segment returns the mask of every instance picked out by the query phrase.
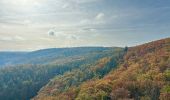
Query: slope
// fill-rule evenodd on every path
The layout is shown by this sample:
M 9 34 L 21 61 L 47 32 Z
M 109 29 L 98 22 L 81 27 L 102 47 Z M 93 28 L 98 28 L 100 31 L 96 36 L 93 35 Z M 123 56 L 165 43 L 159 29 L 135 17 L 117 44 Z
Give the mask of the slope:
M 90 80 L 86 80 L 83 82 L 75 81 L 79 83 L 78 84 L 74 85 L 63 85 L 68 87 L 64 88 L 64 91 L 57 91 L 61 89 L 57 86 L 60 86 L 60 82 L 64 82 L 59 80 L 72 81 L 76 79 L 65 77 L 68 75 L 57 77 L 59 78 L 54 78 L 51 82 L 46 85 L 33 100 L 170 100 L 170 38 L 166 38 L 168 39 L 164 39 L 152 42 L 142 45 L 134 47 L 128 48 L 128 49 L 123 59 L 118 66 L 118 68 L 112 71 L 107 75 L 105 75 L 105 73 L 103 78 L 99 77 L 100 78 L 93 78 Z M 103 69 L 99 71 L 95 71 L 100 75 L 102 71 L 105 71 Z M 99 64 L 103 63 L 103 61 L 99 61 Z M 105 62 L 109 62 L 112 60 L 108 60 Z M 92 69 L 87 69 L 87 71 L 90 70 L 94 70 Z M 108 66 L 112 66 L 114 65 L 110 65 Z M 73 73 L 77 73 L 79 72 L 75 72 Z M 108 70 L 107 73 L 109 72 Z
M 117 53 L 122 51 L 122 49 L 120 48 L 95 48 L 89 47 L 91 48 L 86 47 L 88 48 L 66 48 L 59 50 L 61 49 L 49 49 L 37 51 L 25 54 L 24 59 L 23 58 L 19 61 L 22 63 L 22 61 L 32 61 L 29 63 L 25 63 L 17 65 L 7 66 L 3 68 L 0 69 L 0 91 L 1 89 L 0 95 L 0 99 L 5 100 L 28 100 L 34 96 L 36 95 L 40 88 L 48 83 L 50 79 L 52 79 L 54 76 L 63 74 L 63 73 L 77 69 L 78 69 L 84 66 L 85 67 L 92 64 L 100 59 L 107 57 L 110 57 L 112 54 Z M 46 63 L 44 59 L 48 59 Z M 56 58 L 57 59 L 52 59 L 52 58 Z M 30 59 L 34 59 L 33 61 Z M 38 64 L 34 64 L 37 63 L 38 61 Z

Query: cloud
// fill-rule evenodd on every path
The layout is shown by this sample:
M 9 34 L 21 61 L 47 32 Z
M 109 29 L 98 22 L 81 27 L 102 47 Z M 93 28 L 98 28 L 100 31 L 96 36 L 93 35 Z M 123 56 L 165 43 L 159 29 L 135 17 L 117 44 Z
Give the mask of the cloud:
M 9 41 L 8 42 L 12 41 L 10 42 L 15 41 L 22 41 L 26 40 L 26 39 L 20 36 L 17 35 L 12 37 L 8 36 L 2 36 L 0 37 L 0 41 L 7 41 L 5 42 Z
M 97 29 L 95 28 L 84 28 L 81 30 L 85 30 L 84 31 L 89 33 L 90 32 L 96 33 L 97 31 Z
M 118 37 L 122 37 L 125 34 L 129 34 L 129 36 L 134 36 L 130 34 L 133 33 L 146 33 L 168 33 L 170 28 L 169 22 L 170 23 L 169 19 L 170 14 L 168 11 L 170 8 L 168 3 L 164 4 L 159 4 L 161 1 L 157 3 L 152 0 L 154 6 L 150 6 L 146 3 L 144 6 L 139 0 L 134 3 L 128 3 L 130 0 L 123 2 L 119 2 L 112 0 L 0 0 L 0 43 L 5 44 L 8 40 L 12 45 L 16 43 L 16 44 L 20 43 L 23 44 L 23 49 L 28 48 L 28 41 L 30 46 L 33 50 L 35 48 L 30 45 L 46 45 L 46 47 L 52 47 L 65 46 L 65 42 L 74 41 L 68 45 L 71 46 L 77 44 L 81 46 L 93 43 L 99 44 L 101 43 L 98 38 L 103 39 L 114 42 L 113 38 Z M 158 4 L 161 7 L 156 8 Z M 104 43 L 108 44 L 112 42 Z M 24 40 L 29 40 L 25 42 Z M 114 43 L 112 44 L 114 47 Z
M 80 4 L 83 3 L 90 3 L 100 1 L 102 0 L 69 0 L 73 2 L 80 3 Z
M 103 13 L 98 13 L 95 18 L 97 20 L 102 20 L 105 16 L 105 14 Z
M 15 35 L 14 40 L 22 41 L 26 40 L 26 39 L 20 36 L 16 36 Z
M 78 36 L 71 34 L 73 35 L 69 35 L 68 38 L 69 39 L 74 40 L 78 40 L 80 38 Z
M 0 37 L 0 41 L 12 41 L 13 40 L 12 37 Z
M 53 30 L 49 30 L 48 33 L 49 36 L 55 36 L 55 31 Z
M 70 4 L 66 3 L 62 6 L 63 9 L 64 7 L 64 9 L 69 7 L 69 5 Z
M 87 25 L 92 23 L 93 22 L 89 19 L 84 19 L 80 21 L 80 25 Z
M 78 36 L 72 33 L 67 33 L 63 31 L 59 31 L 56 29 L 51 29 L 50 31 L 49 29 L 48 35 L 54 37 L 52 38 L 56 38 L 58 40 L 77 40 L 80 38 Z
M 109 18 L 107 19 L 105 19 L 105 14 L 101 12 L 102 13 L 98 13 L 95 17 L 93 15 L 93 18 L 87 18 L 80 20 L 79 26 L 80 24 L 80 26 L 91 27 L 97 27 L 99 25 L 104 24 L 107 20 L 108 22 Z
M 29 20 L 27 19 L 23 21 L 24 24 L 28 25 L 32 23 L 31 20 Z

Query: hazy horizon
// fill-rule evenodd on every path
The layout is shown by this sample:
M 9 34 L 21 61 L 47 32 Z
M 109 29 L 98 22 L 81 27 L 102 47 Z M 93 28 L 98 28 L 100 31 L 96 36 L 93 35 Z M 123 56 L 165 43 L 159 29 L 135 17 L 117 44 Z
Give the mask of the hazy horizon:
M 114 0 L 1 0 L 0 3 L 0 51 L 30 51 L 49 48 L 76 47 L 98 46 L 111 47 L 118 47 L 133 46 L 138 45 L 152 41 L 170 37 L 170 1 L 166 0 Z
M 96 48 L 94 47 L 104 47 L 108 48 L 113 47 L 118 47 L 123 48 L 128 47 L 132 47 L 141 45 L 155 41 L 163 39 L 167 39 L 165 38 L 161 38 L 159 39 L 154 40 L 143 42 L 145 43 L 141 43 L 129 46 L 128 45 L 122 46 L 74 46 L 70 47 L 72 46 L 68 47 L 53 47 L 41 48 L 29 50 L 16 50 L 18 49 L 14 50 L 0 50 L 0 52 L 32 52 L 40 50 L 51 49 L 65 48 L 80 48 L 78 47 L 82 48 L 86 47 L 85 48 L 92 47 Z M 170 38 L 170 37 L 168 37 L 166 38 Z

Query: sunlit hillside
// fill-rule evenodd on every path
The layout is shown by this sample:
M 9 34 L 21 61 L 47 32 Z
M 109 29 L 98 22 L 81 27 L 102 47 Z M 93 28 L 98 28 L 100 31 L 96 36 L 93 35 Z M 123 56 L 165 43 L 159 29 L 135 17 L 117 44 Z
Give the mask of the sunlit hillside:
M 42 88 L 38 95 L 32 100 L 169 100 L 170 98 L 170 38 L 165 39 L 149 43 L 134 47 L 130 47 L 127 51 L 122 60 L 120 59 L 118 64 L 116 68 L 111 68 L 106 74 L 104 69 L 107 69 L 109 65 L 110 67 L 115 66 L 107 63 L 113 63 L 114 61 L 107 58 L 102 59 L 98 61 L 98 63 L 94 65 L 94 67 L 89 68 L 81 70 L 76 70 L 68 72 L 61 76 L 57 76 L 50 81 L 46 86 Z M 92 78 L 87 79 L 89 75 L 95 73 L 93 72 L 97 73 Z M 102 70 L 98 69 L 102 67 Z

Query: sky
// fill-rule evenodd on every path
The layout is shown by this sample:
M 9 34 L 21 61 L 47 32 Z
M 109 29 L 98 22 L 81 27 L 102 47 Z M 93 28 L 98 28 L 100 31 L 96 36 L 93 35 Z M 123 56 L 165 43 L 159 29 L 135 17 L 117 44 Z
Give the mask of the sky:
M 164 38 L 170 37 L 170 0 L 0 0 L 0 51 L 25 51 L 42 49 L 47 48 L 75 47 L 84 46 L 105 46 L 103 47 L 114 46 L 122 47 L 129 46 L 133 46 L 144 43 Z

